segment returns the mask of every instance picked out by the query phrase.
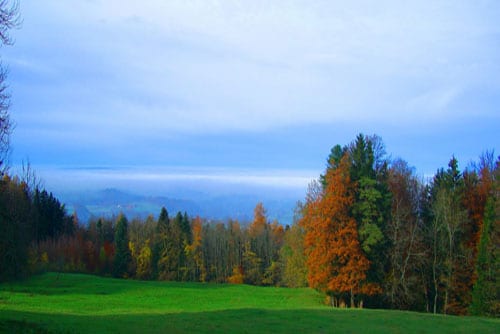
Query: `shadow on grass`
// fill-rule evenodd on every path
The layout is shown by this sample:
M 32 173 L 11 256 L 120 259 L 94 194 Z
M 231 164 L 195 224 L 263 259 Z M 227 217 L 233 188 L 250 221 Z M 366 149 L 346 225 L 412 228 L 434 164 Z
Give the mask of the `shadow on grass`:
M 468 317 L 438 316 L 408 312 L 367 310 L 345 310 L 323 309 L 285 310 L 237 309 L 207 312 L 151 314 L 124 314 L 101 316 L 89 316 L 24 312 L 4 310 L 0 314 L 0 332 L 55 333 L 171 333 L 366 333 L 493 333 L 497 333 L 500 323 L 498 319 L 492 319 Z
M 37 334 L 44 334 L 57 333 L 56 331 L 52 331 L 39 325 L 39 324 L 26 321 L 10 320 L 6 320 L 4 321 L 0 320 L 0 333 L 19 333 L 32 334 L 30 333 Z

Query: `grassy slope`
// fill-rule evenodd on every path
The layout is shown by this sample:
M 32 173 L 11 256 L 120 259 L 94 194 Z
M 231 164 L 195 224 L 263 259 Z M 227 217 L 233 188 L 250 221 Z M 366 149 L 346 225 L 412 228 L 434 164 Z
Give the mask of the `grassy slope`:
M 240 285 L 221 285 L 190 283 L 172 283 L 117 280 L 84 275 L 51 273 L 35 277 L 26 282 L 0 285 L 0 332 L 10 332 L 17 330 L 36 332 L 80 332 L 97 333 L 118 332 L 122 333 L 175 332 L 239 332 L 243 333 L 264 332 L 330 333 L 335 332 L 403 333 L 412 332 L 495 333 L 500 327 L 500 320 L 469 317 L 437 316 L 407 312 L 372 310 L 336 310 L 321 305 L 322 297 L 314 291 L 309 289 L 264 288 Z

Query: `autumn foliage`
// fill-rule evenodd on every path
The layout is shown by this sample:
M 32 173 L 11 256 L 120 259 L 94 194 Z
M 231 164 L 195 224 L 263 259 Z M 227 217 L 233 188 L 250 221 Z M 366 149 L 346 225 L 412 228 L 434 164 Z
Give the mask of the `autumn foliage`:
M 164 207 L 157 217 L 137 218 L 130 221 L 122 214 L 117 218 L 100 217 L 82 225 L 76 215 L 69 216 L 60 202 L 51 194 L 15 177 L 4 175 L 0 182 L 0 281 L 43 271 L 80 272 L 140 279 L 190 281 L 296 287 L 310 286 L 325 293 L 328 302 L 335 306 L 390 308 L 462 315 L 469 314 L 498 316 L 500 311 L 498 278 L 499 274 L 500 206 L 500 159 L 495 160 L 492 153 L 483 155 L 479 165 L 459 170 L 458 162 L 453 156 L 447 169 L 440 169 L 432 179 L 424 183 L 407 163 L 401 159 L 389 160 L 379 137 L 358 135 L 352 143 L 343 147 L 336 145 L 328 158 L 326 170 L 319 180 L 311 183 L 304 203 L 297 203 L 292 226 L 284 226 L 275 220 L 270 220 L 262 202 L 255 206 L 253 218 L 247 222 L 229 221 L 212 221 L 179 212 L 171 218 Z
M 337 168 L 328 170 L 325 177 L 326 185 L 321 195 L 307 203 L 301 223 L 305 229 L 305 245 L 307 257 L 308 281 L 310 286 L 329 293 L 340 299 L 349 294 L 351 306 L 355 306 L 355 295 L 364 294 L 372 295 L 380 290 L 377 286 L 366 282 L 366 272 L 369 268 L 370 263 L 362 252 L 359 241 L 356 222 L 349 212 L 354 200 L 353 185 L 350 178 L 350 164 L 346 154 L 340 162 Z

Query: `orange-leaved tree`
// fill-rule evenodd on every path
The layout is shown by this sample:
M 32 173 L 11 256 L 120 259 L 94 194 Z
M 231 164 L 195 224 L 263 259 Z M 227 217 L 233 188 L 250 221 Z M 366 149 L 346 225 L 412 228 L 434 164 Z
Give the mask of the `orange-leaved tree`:
M 328 293 L 332 298 L 333 306 L 344 304 L 344 298 L 349 297 L 351 307 L 355 306 L 356 296 L 363 294 L 370 295 L 379 292 L 380 287 L 366 282 L 366 274 L 370 264 L 361 249 L 355 220 L 349 213 L 354 200 L 354 186 L 350 178 L 350 163 L 346 154 L 336 167 L 328 169 L 325 176 L 325 187 L 315 196 L 309 196 L 301 223 L 305 230 L 305 252 L 307 256 L 308 278 L 308 283 L 312 287 Z M 362 301 L 358 301 L 361 306 Z

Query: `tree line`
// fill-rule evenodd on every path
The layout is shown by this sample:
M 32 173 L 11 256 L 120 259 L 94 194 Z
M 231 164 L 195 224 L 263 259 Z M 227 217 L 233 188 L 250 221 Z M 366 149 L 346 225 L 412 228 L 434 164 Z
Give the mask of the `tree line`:
M 72 232 L 52 238 L 46 238 L 33 244 L 28 262 L 33 272 L 47 270 L 91 273 L 117 277 L 159 280 L 191 281 L 225 283 L 242 283 L 258 285 L 281 285 L 281 253 L 286 231 L 291 228 L 285 228 L 276 221 L 269 223 L 263 203 L 258 203 L 255 208 L 253 221 L 245 226 L 234 220 L 223 222 L 209 222 L 198 217 L 192 218 L 180 212 L 170 218 L 167 208 L 163 208 L 156 220 L 152 215 L 144 220 L 137 218 L 130 221 L 122 214 L 115 218 L 101 218 L 92 220 L 86 225 L 78 224 L 75 219 Z M 305 276 L 300 285 L 305 285 Z
M 0 182 L 0 281 L 23 278 L 32 273 L 29 263 L 33 258 L 29 252 L 35 252 L 36 245 L 47 240 L 55 240 L 73 234 L 76 228 L 73 217 L 68 215 L 65 208 L 53 194 L 38 186 L 32 188 L 25 180 L 4 174 Z
M 415 310 L 448 314 L 477 314 L 500 315 L 499 288 L 496 279 L 500 273 L 499 259 L 500 228 L 499 223 L 500 204 L 498 200 L 500 159 L 495 160 L 492 153 L 484 153 L 479 163 L 460 172 L 457 159 L 452 156 L 447 169 L 439 169 L 430 182 L 420 180 L 406 162 L 400 159 L 390 161 L 386 157 L 383 143 L 378 136 L 359 136 L 347 146 L 336 145 L 330 152 L 325 174 L 320 177 L 320 181 L 310 186 L 299 224 L 303 228 L 308 282 L 310 286 L 325 292 L 333 305 L 367 306 Z
M 212 222 L 179 212 L 171 217 L 164 207 L 156 218 L 128 220 L 125 216 L 94 219 L 87 224 L 79 224 L 76 216 L 67 216 L 63 207 L 50 193 L 36 189 L 31 192 L 25 182 L 5 176 L 1 186 L 0 209 L 3 217 L 10 217 L 2 227 L 2 279 L 17 272 L 32 273 L 46 270 L 90 273 L 108 276 L 153 280 L 168 280 L 301 287 L 309 286 L 324 292 L 328 303 L 334 306 L 388 308 L 450 314 L 477 314 L 499 316 L 499 287 L 495 279 L 499 276 L 499 187 L 500 159 L 495 160 L 492 153 L 483 154 L 478 163 L 460 172 L 457 159 L 452 158 L 447 168 L 439 169 L 431 180 L 423 181 L 402 159 L 388 160 L 380 137 L 359 135 L 352 143 L 344 146 L 336 145 L 331 151 L 324 174 L 310 185 L 304 202 L 297 205 L 292 226 L 283 226 L 276 221 L 269 221 L 262 203 L 256 204 L 253 221 L 243 224 L 235 220 Z

